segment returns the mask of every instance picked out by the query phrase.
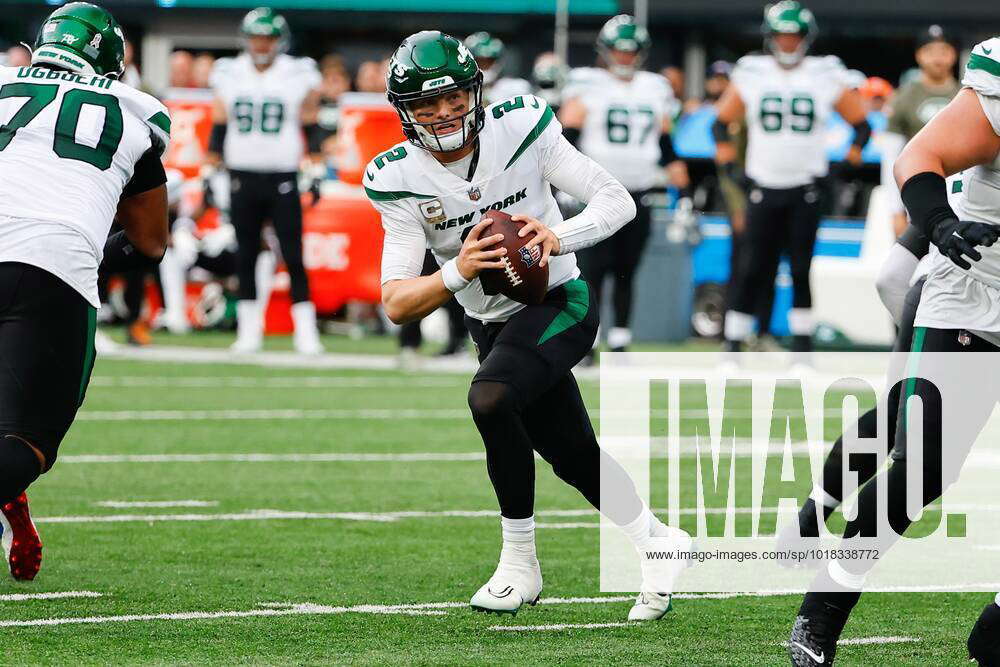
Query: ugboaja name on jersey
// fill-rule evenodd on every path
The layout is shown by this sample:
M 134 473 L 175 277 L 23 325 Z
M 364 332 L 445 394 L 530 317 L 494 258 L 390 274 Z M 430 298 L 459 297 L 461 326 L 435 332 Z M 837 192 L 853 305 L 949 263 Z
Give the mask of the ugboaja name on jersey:
M 111 87 L 112 79 L 99 75 L 82 75 L 72 72 L 33 67 L 20 67 L 15 78 L 22 78 L 45 79 L 56 80 L 56 79 L 93 86 L 106 89 Z M 60 55 L 60 58 L 64 60 L 71 60 L 70 58 Z

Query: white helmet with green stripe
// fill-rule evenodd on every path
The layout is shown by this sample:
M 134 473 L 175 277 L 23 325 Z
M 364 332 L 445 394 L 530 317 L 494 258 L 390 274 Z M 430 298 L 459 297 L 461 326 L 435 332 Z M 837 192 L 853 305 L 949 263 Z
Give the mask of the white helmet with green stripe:
M 784 67 L 794 67 L 803 60 L 818 32 L 816 20 L 811 11 L 795 0 L 782 0 L 766 7 L 762 27 L 765 47 Z M 774 39 L 779 35 L 798 35 L 803 38 L 794 51 L 783 51 Z

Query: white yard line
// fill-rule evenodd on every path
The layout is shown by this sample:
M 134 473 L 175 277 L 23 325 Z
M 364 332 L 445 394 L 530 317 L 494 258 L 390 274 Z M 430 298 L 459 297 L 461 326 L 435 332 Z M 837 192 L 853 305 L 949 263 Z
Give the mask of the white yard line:
M 471 419 L 467 409 L 290 409 L 228 409 L 206 410 L 126 410 L 114 411 L 88 410 L 80 411 L 76 417 L 76 421 L 196 421 L 219 420 L 289 420 L 312 419 L 337 420 L 391 420 L 395 419 L 448 420 Z
M 441 616 L 451 609 L 463 609 L 469 607 L 467 602 L 449 601 L 390 605 L 364 604 L 345 606 L 332 606 L 309 603 L 268 603 L 251 610 L 195 611 L 149 614 L 133 614 L 104 616 L 66 617 L 20 620 L 0 620 L 0 628 L 13 627 L 46 627 L 77 624 L 83 625 L 159 621 L 190 621 L 232 618 L 268 617 L 303 615 L 336 615 L 348 613 L 377 614 L 395 614 L 421 616 Z M 625 603 L 633 600 L 635 596 L 600 596 L 593 597 L 544 598 L 538 603 L 544 605 L 591 604 L 612 604 Z M 801 594 L 801 591 L 768 591 L 757 593 L 732 593 L 678 594 L 673 597 L 680 599 L 727 599 L 735 597 L 768 597 Z M 874 637 L 841 640 L 847 644 L 896 643 L 920 640 L 908 637 Z M 936 590 L 940 587 L 909 587 L 901 590 L 912 592 L 926 592 Z M 984 583 L 975 586 L 982 589 L 996 589 L 1000 584 L 994 583 Z M 523 626 L 527 629 L 556 629 L 552 626 Z M 632 624 L 601 624 L 600 627 L 618 627 Z M 513 629 L 521 626 L 494 626 L 490 629 L 508 628 Z M 565 629 L 587 626 L 566 624 Z
M 873 637 L 851 638 L 839 640 L 837 645 L 858 645 L 881 644 L 912 643 L 921 641 L 921 638 L 900 636 L 887 636 L 881 637 L 877 636 Z
M 251 462 L 256 463 L 279 462 L 415 462 L 426 461 L 433 462 L 476 461 L 485 460 L 485 452 L 464 452 L 462 453 L 406 453 L 398 454 L 376 453 L 319 453 L 315 454 L 303 453 L 280 454 L 258 453 L 236 454 L 217 453 L 199 454 L 147 454 L 111 455 L 92 454 L 88 455 L 64 455 L 59 458 L 60 464 L 73 463 L 95 464 L 116 463 L 192 463 L 215 462 Z
M 164 508 L 187 507 L 213 507 L 219 505 L 218 501 L 185 500 L 167 501 L 115 501 L 100 501 L 93 504 L 96 506 L 116 509 L 137 508 Z
M 636 626 L 639 622 L 610 622 L 608 623 L 572 623 L 560 624 L 507 626 L 499 625 L 491 626 L 487 629 L 495 631 L 557 631 L 581 629 L 597 629 Z
M 369 513 L 332 512 L 326 513 L 312 512 L 283 511 L 267 509 L 259 509 L 236 513 L 211 514 L 207 513 L 191 514 L 133 514 L 82 516 L 34 517 L 34 523 L 49 523 L 76 524 L 81 523 L 188 522 L 240 521 L 325 519 L 330 520 L 345 520 L 379 522 L 388 522 L 397 520 L 394 516 Z
M 10 602 L 36 600 L 46 600 L 72 598 L 96 598 L 103 597 L 103 594 L 91 591 L 70 591 L 66 592 L 53 592 L 41 593 L 19 594 L 0 594 L 0 602 Z

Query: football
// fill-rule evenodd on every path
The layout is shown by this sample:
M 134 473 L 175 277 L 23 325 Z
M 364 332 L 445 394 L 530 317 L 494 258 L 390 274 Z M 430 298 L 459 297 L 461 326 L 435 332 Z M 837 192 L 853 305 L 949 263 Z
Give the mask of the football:
M 542 254 L 540 245 L 529 249 L 525 247 L 532 236 L 519 237 L 518 232 L 526 223 L 513 220 L 509 214 L 495 210 L 489 210 L 483 217 L 491 222 L 482 232 L 480 238 L 485 238 L 500 233 L 505 237 L 498 245 L 487 248 L 505 247 L 508 254 L 501 258 L 505 265 L 504 269 L 489 269 L 481 272 L 479 277 L 485 293 L 489 295 L 502 294 L 513 300 L 529 305 L 536 305 L 542 302 L 547 291 L 549 270 L 547 265 L 543 267 L 539 266 Z

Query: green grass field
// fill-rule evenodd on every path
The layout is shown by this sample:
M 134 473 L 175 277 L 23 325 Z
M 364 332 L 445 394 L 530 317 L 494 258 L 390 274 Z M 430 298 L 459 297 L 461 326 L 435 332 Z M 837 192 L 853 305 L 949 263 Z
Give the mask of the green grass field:
M 466 412 L 466 376 L 366 371 L 333 371 L 249 366 L 99 360 L 84 408 L 63 445 L 59 464 L 30 489 L 33 512 L 45 543 L 43 570 L 32 584 L 0 580 L 0 664 L 574 664 L 787 665 L 783 646 L 799 603 L 798 596 L 679 599 L 662 622 L 611 627 L 504 631 L 502 627 L 622 623 L 631 604 L 598 589 L 598 531 L 590 528 L 546 528 L 546 524 L 598 522 L 590 512 L 567 518 L 545 512 L 589 509 L 582 499 L 539 462 L 537 488 L 538 546 L 548 601 L 510 618 L 475 614 L 465 604 L 494 568 L 500 543 L 495 498 L 487 479 L 480 440 Z M 988 594 L 867 594 L 846 629 L 844 638 L 907 637 L 917 641 L 841 647 L 840 665 L 964 664 L 964 640 Z M 18 593 L 77 592 L 93 594 L 52 599 L 18 599 Z M 598 384 L 590 380 L 582 386 L 596 417 Z M 376 351 L 392 350 L 384 340 Z M 13 623 L 46 619 L 46 624 Z

